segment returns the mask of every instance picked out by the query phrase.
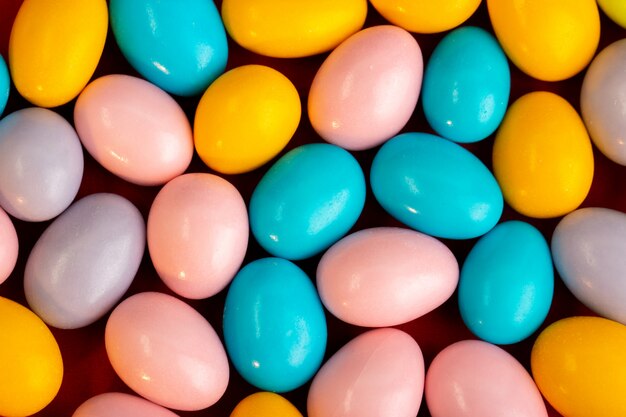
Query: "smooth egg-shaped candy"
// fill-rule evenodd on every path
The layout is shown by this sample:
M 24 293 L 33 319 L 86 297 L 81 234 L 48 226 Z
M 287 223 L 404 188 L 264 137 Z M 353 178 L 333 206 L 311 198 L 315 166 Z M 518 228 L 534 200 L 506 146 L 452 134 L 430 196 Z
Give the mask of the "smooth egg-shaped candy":
M 626 265 L 623 260 L 626 249 L 626 214 L 618 211 L 605 208 L 583 208 L 570 213 L 561 220 L 554 231 L 551 242 L 552 254 L 557 271 L 568 289 L 584 304 L 599 314 L 613 320 L 626 324 Z
M 130 388 L 148 400 L 168 408 L 187 411 L 201 410 L 212 405 L 222 397 L 228 384 L 229 368 L 226 353 L 217 333 L 206 319 L 189 305 L 174 297 L 157 292 L 145 292 L 131 296 L 118 305 L 109 316 L 105 331 L 105 344 L 108 357 L 115 372 Z
M 447 300 L 456 288 L 459 275 L 458 263 L 452 252 L 437 239 L 409 229 L 385 227 L 360 230 L 345 237 L 328 249 L 320 260 L 317 270 L 317 287 L 324 304 L 333 315 L 350 324 L 371 327 L 393 326 L 413 320 L 431 311 Z
M 582 117 L 591 138 L 600 151 L 611 160 L 621 165 L 626 165 L 626 120 L 623 110 L 626 106 L 626 75 L 623 69 L 626 65 L 626 38 L 613 43 L 600 52 L 594 59 L 588 69 L 582 84 L 580 100 Z M 626 17 L 626 1 L 624 11 Z
M 355 223 L 364 207 L 365 199 L 365 180 L 360 165 L 350 153 L 341 148 L 329 144 L 317 143 L 304 145 L 292 150 L 279 159 L 260 180 L 251 197 L 249 209 L 251 230 L 259 244 L 272 255 L 293 260 L 308 258 L 322 251 L 341 238 Z
M 558 217 L 576 209 L 586 197 L 591 187 L 594 170 L 594 161 L 591 142 L 582 120 L 574 108 L 564 99 L 554 93 L 541 91 L 529 93 L 521 97 L 510 106 L 498 131 L 493 146 L 493 170 L 507 203 L 518 212 L 529 217 L 542 218 Z
M 412 35 L 398 27 L 386 25 L 367 28 L 353 35 L 336 48 L 326 59 L 317 72 L 311 85 L 308 100 L 308 113 L 312 126 L 324 140 L 350 150 L 359 150 L 368 149 L 379 145 L 399 132 L 409 120 L 416 106 L 421 86 L 423 66 L 421 50 Z
M 273 392 L 258 392 L 248 396 L 239 402 L 230 415 L 230 417 L 302 417 L 302 415 L 295 406 L 283 397 Z
M 483 29 L 469 26 L 455 30 L 442 39 L 433 52 L 425 70 L 422 94 L 422 102 L 426 118 L 431 126 L 439 135 L 457 142 L 474 142 L 484 139 L 495 131 L 503 119 L 508 103 L 511 82 L 507 58 L 495 38 Z
M 476 10 L 480 4 L 481 0 L 440 0 L 436 2 L 429 0 L 370 0 L 371 3 L 382 16 L 393 24 L 412 32 L 423 33 L 435 33 L 445 31 L 457 27 L 469 18 Z
M 74 122 L 81 141 L 87 150 L 101 165 L 114 174 L 130 182 L 141 185 L 160 185 L 183 173 L 188 166 L 193 155 L 193 137 L 191 127 L 185 114 L 177 102 L 161 89 L 142 79 L 126 75 L 112 74 L 97 79 L 86 87 L 77 100 L 74 111 Z
M 11 84 L 9 72 L 4 58 L 0 54 L 0 115 L 2 115 L 7 103 L 10 91 L 10 84 Z
M 458 295 L 459 308 L 463 319 L 468 328 L 479 337 L 491 343 L 504 344 L 516 343 L 528 337 L 543 323 L 551 306 L 554 287 L 553 266 L 549 247 L 543 235 L 532 225 L 519 221 L 508 221 L 497 225 L 477 242 L 467 256 L 462 267 Z
M 119 417 L 177 417 L 177 414 L 165 408 L 155 404 L 140 397 L 124 393 L 116 392 L 110 392 L 97 395 L 88 399 L 79 406 L 72 415 L 72 417 L 108 417 L 112 416 Z
M 473 154 L 459 145 L 439 137 L 424 133 L 407 133 L 396 136 L 381 147 L 373 160 L 370 176 L 371 187 L 375 197 L 382 207 L 395 218 L 414 229 L 437 237 L 457 239 L 467 239 L 479 236 L 489 231 L 499 221 L 503 208 L 502 194 L 494 177 L 485 165 Z
M 237 189 L 223 178 L 207 173 L 192 173 L 180 176 L 167 183 L 156 196 L 149 213 L 147 228 L 148 247 L 155 269 L 166 285 L 176 293 L 185 297 L 197 299 L 209 297 L 221 291 L 232 279 L 240 267 L 246 252 L 249 234 L 248 227 L 248 218 L 245 204 Z
M 161 88 L 171 93 L 183 96 L 191 96 L 201 92 L 225 70 L 228 55 L 228 48 L 225 30 L 218 11 L 213 1 L 197 0 L 188 0 L 184 2 L 166 2 L 155 0 L 136 1 L 112 0 L 109 5 L 111 18 L 111 28 L 122 53 L 131 64 L 141 75 Z
M 326 322 L 322 304 L 310 279 L 299 267 L 289 261 L 279 258 L 263 258 L 252 262 L 241 269 L 231 283 L 225 302 L 223 324 L 225 345 L 232 363 L 242 377 L 251 384 L 263 390 L 283 392 L 292 390 L 304 384 L 313 376 L 320 366 L 325 352 L 327 336 Z
M 118 302 L 130 286 L 139 267 L 145 249 L 145 225 L 141 214 L 131 202 L 115 194 L 100 193 L 87 196 L 73 204 L 46 229 L 33 248 L 28 258 L 24 274 L 24 287 L 26 298 L 31 308 L 48 324 L 58 328 L 71 329 L 87 326 L 103 316 Z
M 326 52 L 334 48 L 345 39 L 360 29 L 364 24 L 367 12 L 367 0 L 326 0 L 286 2 L 279 0 L 268 0 L 261 2 L 254 0 L 223 0 L 221 12 L 225 27 L 230 35 L 238 44 L 251 51 L 263 55 L 281 58 L 298 58 Z
M 0 285 L 10 276 L 16 264 L 18 256 L 19 243 L 17 233 L 13 224 L 10 218 L 2 208 L 0 208 Z
M 553 407 L 564 417 L 587 417 L 591 416 L 620 417 L 626 415 L 626 398 L 623 394 L 626 390 L 626 327 L 619 323 L 599 317 L 569 317 L 551 324 L 537 338 L 531 352 L 531 366 L 533 377 L 542 394 Z
M 346 344 L 327 361 L 316 375 L 309 390 L 307 401 L 308 417 L 340 416 L 345 417 L 378 417 L 382 416 L 413 417 L 418 414 L 423 393 L 424 381 L 424 364 L 421 350 L 413 338 L 403 331 L 391 328 L 380 328 L 363 333 Z
M 450 345 L 437 354 L 427 372 L 425 384 L 425 394 L 427 405 L 432 417 L 498 417 L 505 416 L 528 417 L 549 417 L 542 397 L 533 380 L 524 367 L 511 355 L 497 346 L 479 340 L 465 340 Z
M 626 29 L 626 3 L 621 0 L 597 0 L 600 7 L 606 15 L 616 23 Z
M 513 63 L 526 74 L 543 81 L 559 81 L 572 77 L 588 65 L 593 57 L 599 42 L 600 34 L 600 23 L 598 7 L 595 0 L 526 0 L 522 3 L 515 0 L 487 0 L 490 19 L 497 37 L 504 50 Z
M 6 298 L 0 297 L 0 415 L 10 417 L 20 417 L 29 416 L 39 411 L 49 404 L 56 396 L 63 378 L 63 363 L 59 347 L 53 335 L 39 317 L 25 307 Z
M 69 206 L 78 192 L 82 179 L 84 166 L 83 153 L 79 138 L 70 124 L 55 112 L 40 108 L 25 108 L 8 115 L 0 121 L 0 205 L 11 215 L 24 221 L 45 221 L 57 216 Z
M 92 76 L 100 59 L 105 43 L 108 26 L 108 12 L 106 0 L 58 0 L 54 1 L 42 0 L 26 0 L 22 4 L 14 21 L 9 42 L 9 66 L 13 82 L 22 96 L 35 105 L 43 107 L 53 107 L 65 104 L 77 96 Z
M 220 173 L 233 174 L 247 172 L 259 167 L 274 157 L 285 147 L 297 129 L 301 115 L 301 107 L 299 95 L 295 87 L 287 77 L 272 68 L 261 65 L 245 65 L 231 70 L 219 77 L 205 92 L 197 107 L 194 123 L 194 141 L 197 152 L 206 165 Z

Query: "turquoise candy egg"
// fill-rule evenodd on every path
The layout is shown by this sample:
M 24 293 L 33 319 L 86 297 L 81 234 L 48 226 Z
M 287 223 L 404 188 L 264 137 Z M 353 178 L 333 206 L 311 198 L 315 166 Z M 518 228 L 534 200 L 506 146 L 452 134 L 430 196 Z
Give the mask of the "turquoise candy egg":
M 123 55 L 138 72 L 148 80 L 168 92 L 182 96 L 191 96 L 203 92 L 213 80 L 224 72 L 228 56 L 228 49 L 225 29 L 218 11 L 213 1 L 201 0 L 172 1 L 150 0 L 110 0 L 109 8 L 112 31 Z
M 498 222 L 503 210 L 503 196 L 496 180 L 486 166 L 473 154 L 459 145 L 437 136 L 424 133 L 406 133 L 394 137 L 383 145 L 374 158 L 371 169 L 370 180 L 373 194 L 382 207 L 395 218 L 410 227 L 424 233 L 441 238 L 466 239 L 477 237 L 487 232 Z
M 519 221 L 509 221 L 500 224 L 480 239 L 470 251 L 462 267 L 459 284 L 458 296 L 461 315 L 468 328 L 477 336 L 486 341 L 497 344 L 509 344 L 518 342 L 530 336 L 545 320 L 551 305 L 554 287 L 553 267 L 549 246 L 541 233 L 530 224 Z
M 497 40 L 490 34 L 481 28 L 468 26 L 453 31 L 443 38 L 434 50 L 425 70 L 422 94 L 422 99 L 425 115 L 430 125 L 439 135 L 454 141 L 464 143 L 474 142 L 484 139 L 493 133 L 501 123 L 508 104 L 511 80 L 507 59 Z
M 290 261 L 278 258 L 266 258 L 253 261 L 240 270 L 233 280 L 228 291 L 224 308 L 223 329 L 226 350 L 235 368 L 244 379 L 261 390 L 280 392 L 290 391 L 304 384 L 316 373 L 322 362 L 326 347 L 327 331 L 323 307 L 312 282 L 304 272 Z
M 8 69 L 4 58 L 0 54 L 0 115 L 2 115 L 7 103 L 9 95 L 10 87 L 10 78 Z
M 308 258 L 324 250 L 344 236 L 355 223 L 364 207 L 366 189 L 364 176 L 361 168 L 356 160 L 348 151 L 331 144 L 316 143 L 304 145 L 291 150 L 276 162 L 260 180 L 251 197 L 249 211 L 251 230 L 258 243 L 272 255 L 293 260 Z

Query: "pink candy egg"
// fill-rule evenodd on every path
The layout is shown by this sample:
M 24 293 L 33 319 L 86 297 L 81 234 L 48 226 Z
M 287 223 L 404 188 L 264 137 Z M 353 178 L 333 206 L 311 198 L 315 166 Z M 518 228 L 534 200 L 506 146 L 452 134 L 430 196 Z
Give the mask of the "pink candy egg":
M 369 331 L 358 336 L 344 346 L 325 363 L 314 378 L 308 394 L 307 407 L 308 417 L 378 417 L 382 416 L 405 417 L 415 417 L 419 410 L 423 392 L 424 374 L 424 365 L 421 350 L 413 338 L 405 332 L 391 328 L 384 328 Z
M 455 256 L 443 243 L 432 237 L 413 230 L 388 227 L 361 230 L 346 237 L 330 247 L 321 259 L 317 271 L 317 287 L 324 304 L 332 314 L 344 321 L 355 325 L 373 327 L 393 326 L 413 320 L 431 311 L 447 300 L 453 293 L 458 282 L 459 268 Z
M 139 397 L 128 394 L 116 392 L 114 392 L 97 395 L 89 399 L 77 408 L 71 417 L 109 417 L 113 416 L 118 417 L 179 417 L 174 412 Z
M 425 392 L 427 405 L 432 417 L 499 417 L 504 416 L 527 417 L 548 417 L 542 397 L 532 378 L 522 365 L 512 356 L 501 348 L 486 342 L 475 340 L 467 340 L 452 344 L 440 352 L 433 360 L 426 375 Z
M 368 149 L 379 145 L 399 132 L 409 120 L 416 106 L 422 82 L 423 66 L 422 54 L 418 44 L 410 33 L 398 27 L 385 25 L 372 27 L 356 33 L 339 45 L 327 58 L 318 71 L 311 85 L 308 102 L 308 111 L 312 126 L 322 138 L 329 142 L 350 150 L 359 150 Z
M 150 255 L 158 274 L 168 287 L 181 296 L 196 299 L 209 297 L 222 290 L 232 279 L 240 267 L 246 252 L 249 234 L 248 217 L 245 204 L 238 190 L 227 181 L 215 175 L 205 173 L 184 174 L 166 184 L 156 197 L 153 203 L 148 217 L 147 236 Z
M 74 122 L 81 141 L 89 153 L 105 168 L 116 175 L 130 182 L 140 185 L 156 185 L 163 184 L 184 172 L 190 163 L 193 153 L 193 138 L 190 124 L 184 112 L 174 99 L 161 89 L 142 79 L 126 75 L 115 74 L 98 78 L 87 86 L 79 96 L 74 111 Z
M 229 365 L 224 348 L 217 334 L 209 322 L 199 313 L 181 300 L 165 294 L 153 292 L 146 292 L 131 296 L 118 305 L 110 315 L 105 330 L 105 346 L 111 365 L 121 379 L 133 390 L 147 399 L 168 408 L 189 411 L 201 410 L 212 405 L 223 396 L 229 380 Z
M 11 220 L 4 210 L 0 209 L 0 284 L 6 280 L 12 272 L 15 266 L 17 260 L 19 247 L 18 238 L 15 228 Z

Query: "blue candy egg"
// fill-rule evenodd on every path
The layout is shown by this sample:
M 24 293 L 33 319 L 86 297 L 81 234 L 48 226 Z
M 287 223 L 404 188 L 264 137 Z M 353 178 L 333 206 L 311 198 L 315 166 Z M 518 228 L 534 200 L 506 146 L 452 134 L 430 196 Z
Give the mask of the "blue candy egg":
M 235 368 L 246 381 L 262 390 L 284 392 L 292 390 L 304 384 L 316 373 L 322 362 L 326 347 L 327 331 L 323 308 L 314 286 L 308 276 L 298 267 L 289 261 L 278 258 L 265 258 L 253 261 L 240 270 L 233 280 L 227 294 L 224 311 L 223 327 L 226 350 Z
M 460 312 L 467 327 L 477 336 L 486 341 L 497 344 L 509 344 L 518 342 L 526 338 L 538 329 L 545 319 L 551 306 L 554 288 L 553 266 L 549 246 L 541 233 L 530 224 L 519 221 L 509 221 L 500 224 L 480 239 L 470 251 L 462 267 L 460 278 L 458 295 Z
M 211 82 L 224 72 L 228 56 L 228 49 L 225 29 L 218 11 L 213 1 L 201 0 L 171 1 L 149 0 L 111 0 L 109 5 L 112 30 L 122 53 L 134 68 L 145 78 L 168 92 L 182 96 L 191 96 L 203 92 Z
M 251 230 L 258 243 L 272 255 L 293 260 L 308 258 L 321 252 L 345 235 L 356 222 L 364 206 L 366 189 L 364 176 L 360 165 L 349 152 L 337 146 L 329 144 L 316 143 L 301 146 L 290 151 L 277 161 L 260 180 L 251 197 L 249 211 Z
M 398 220 L 410 227 L 424 233 L 441 238 L 466 239 L 477 237 L 487 232 L 498 222 L 503 210 L 503 198 L 500 188 L 493 175 L 483 163 L 469 151 L 457 144 L 437 136 L 424 133 L 404 133 L 393 138 L 383 145 L 374 158 L 371 169 L 370 180 L 374 196 L 384 209 Z
M 468 26 L 451 31 L 435 48 L 425 69 L 422 94 L 422 99 L 425 115 L 430 125 L 439 135 L 454 141 L 464 143 L 474 142 L 484 139 L 493 133 L 501 123 L 507 108 L 510 90 L 510 73 L 507 59 L 497 40 L 490 34 L 481 28 Z
M 2 115 L 7 103 L 9 95 L 10 87 L 10 78 L 8 69 L 4 58 L 0 54 L 0 115 Z

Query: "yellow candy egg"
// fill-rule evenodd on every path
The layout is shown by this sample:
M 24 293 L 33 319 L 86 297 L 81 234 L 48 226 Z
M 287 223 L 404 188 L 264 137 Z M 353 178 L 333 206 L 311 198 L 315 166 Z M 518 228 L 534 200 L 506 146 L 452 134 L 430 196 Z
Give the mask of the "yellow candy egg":
M 363 26 L 367 12 L 367 0 L 227 0 L 223 0 L 221 11 L 225 27 L 232 38 L 244 48 L 262 55 L 283 58 L 291 58 L 308 56 L 328 51 L 332 49 Z
M 534 92 L 522 96 L 510 106 L 498 131 L 493 146 L 493 170 L 507 203 L 518 212 L 529 217 L 546 218 L 561 216 L 577 208 L 587 196 L 593 179 L 594 163 L 591 142 L 583 122 L 574 108 L 564 99 L 554 93 L 546 92 Z
M 573 76 L 587 66 L 593 57 L 599 42 L 600 32 L 600 24 L 598 8 L 595 0 L 487 0 L 489 15 L 496 35 L 505 52 L 517 67 L 530 76 L 545 81 L 559 81 Z
M 531 365 L 533 377 L 543 395 L 558 412 L 566 417 L 626 417 L 626 326 L 607 319 L 596 317 L 571 317 L 556 322 L 547 327 L 538 337 L 531 352 Z
M 56 395 L 60 387 L 63 375 L 63 365 L 60 351 L 57 343 L 52 334 L 43 321 L 32 312 L 21 305 L 8 299 L 0 297 L 0 415 L 7 417 L 18 417 L 31 415 L 39 411 L 51 402 Z
M 194 125 L 194 136 L 195 148 L 205 164 L 216 171 L 227 174 L 236 174 L 250 171 L 264 164 L 278 154 L 287 144 L 295 132 L 301 116 L 301 105 L 298 93 L 291 81 L 279 72 L 271 68 L 260 65 L 246 65 L 228 71 L 213 82 L 202 96 L 196 111 Z
M 270 392 L 258 392 L 247 397 L 240 401 L 229 417 L 302 417 L 302 415 L 290 402 L 280 395 Z
M 9 42 L 9 64 L 12 80 L 22 96 L 35 105 L 43 107 L 53 107 L 65 104 L 77 96 L 85 86 L 95 71 L 104 47 L 108 24 L 108 12 L 105 0 L 25 0 L 15 19 Z
M 626 28 L 626 1 L 622 0 L 597 0 L 600 7 L 606 14 L 607 16 L 622 27 Z
M 381 15 L 388 21 L 409 31 L 419 33 L 435 33 L 445 31 L 457 27 L 469 18 L 476 10 L 480 4 L 481 0 L 441 0 L 437 1 L 429 0 L 370 0 L 372 4 Z

